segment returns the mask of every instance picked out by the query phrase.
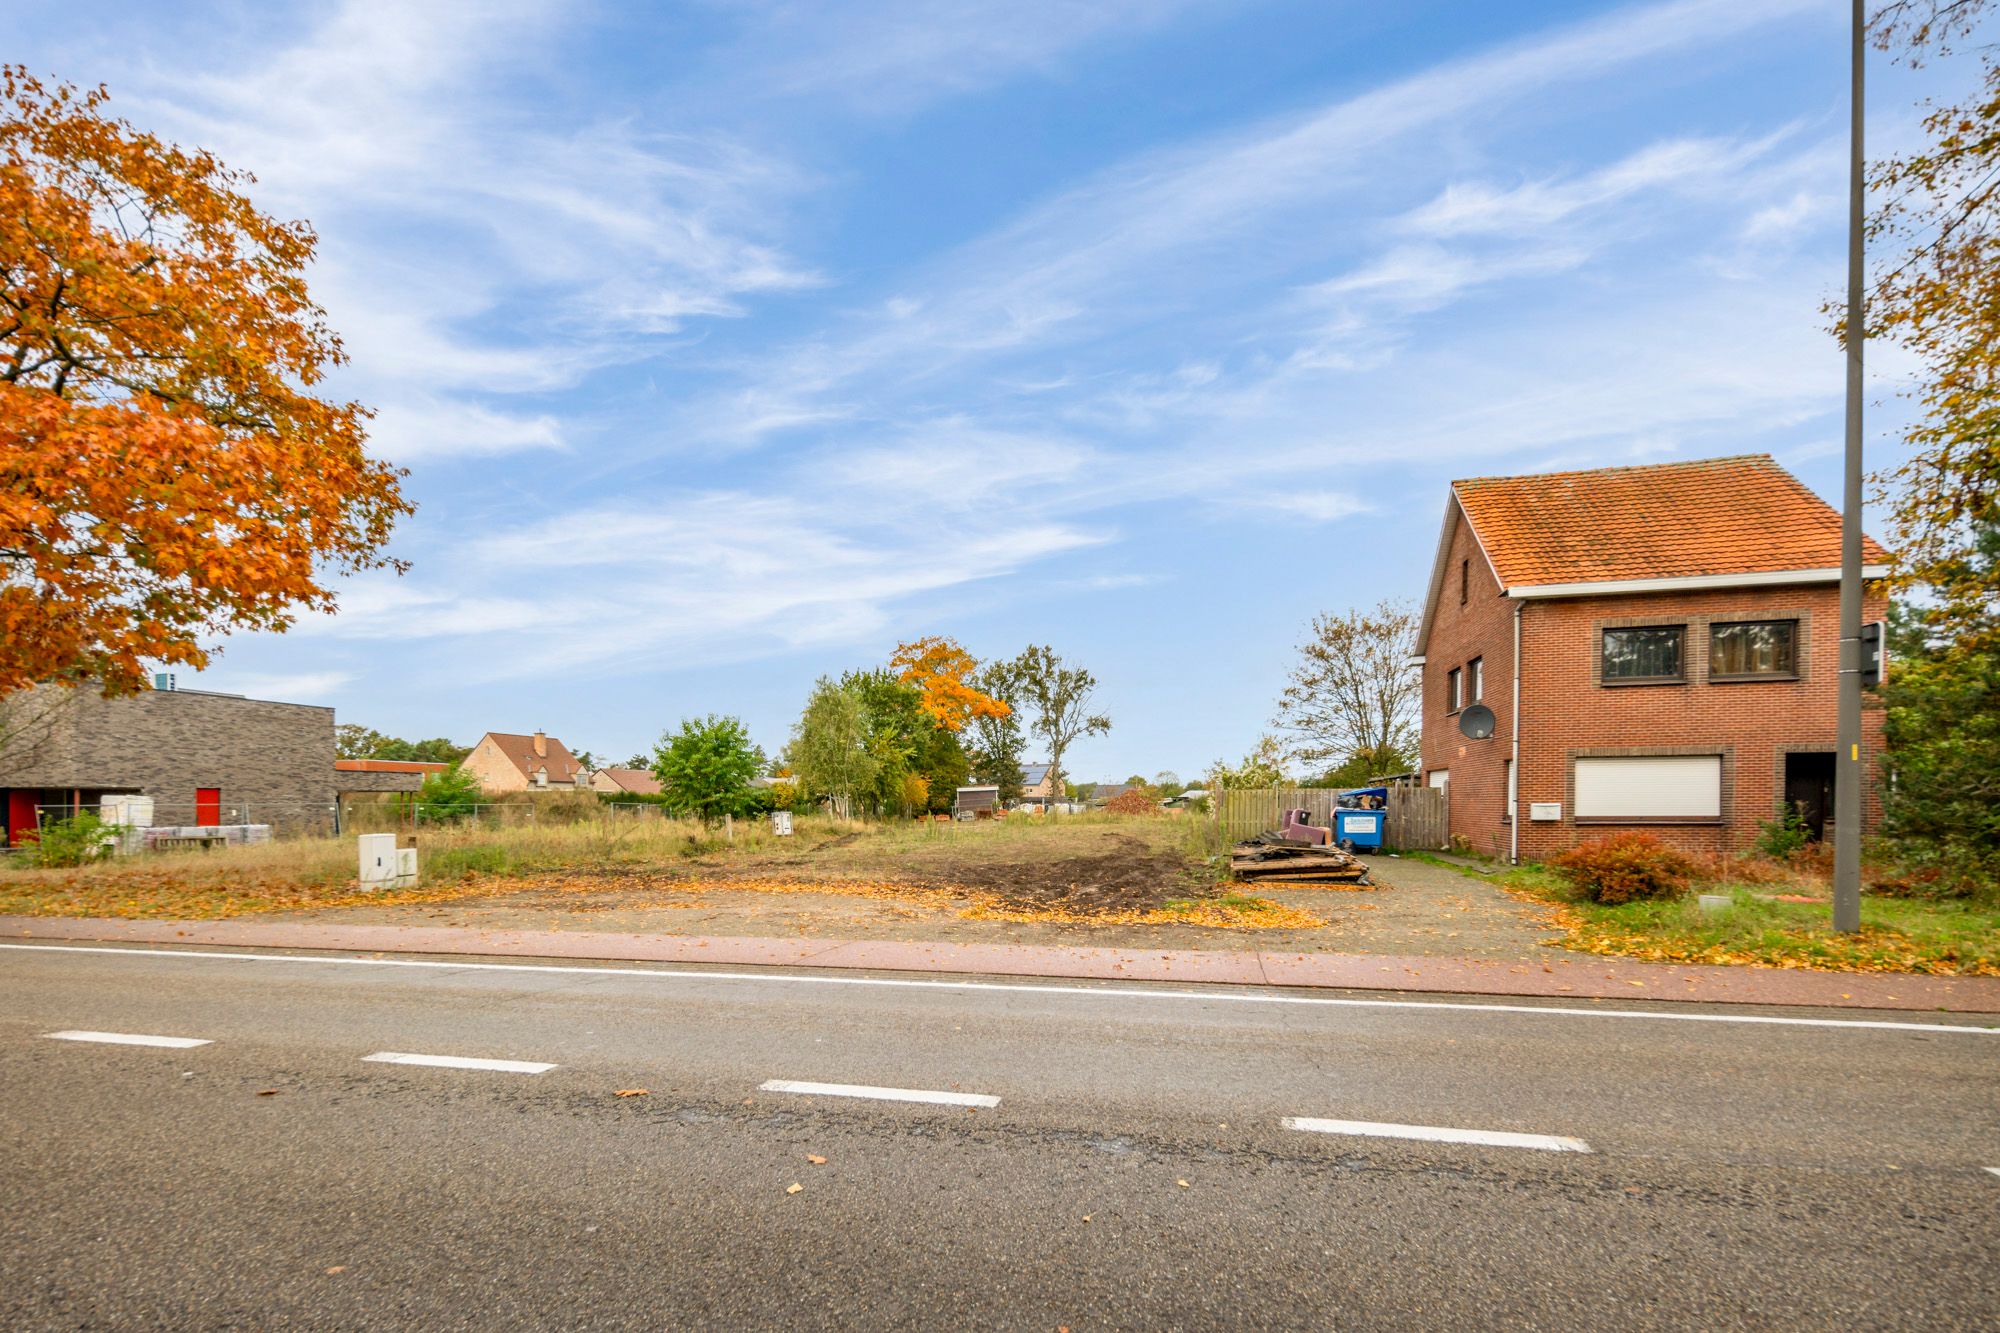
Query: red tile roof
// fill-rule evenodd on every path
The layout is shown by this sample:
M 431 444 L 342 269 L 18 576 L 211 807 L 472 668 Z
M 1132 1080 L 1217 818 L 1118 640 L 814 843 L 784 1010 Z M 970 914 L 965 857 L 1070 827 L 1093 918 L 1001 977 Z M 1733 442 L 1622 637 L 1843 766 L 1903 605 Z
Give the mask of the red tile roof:
M 629 768 L 604 768 L 596 771 L 623 791 L 635 794 L 661 794 L 664 788 L 650 770 Z
M 359 772 L 406 773 L 443 773 L 450 766 L 442 762 L 385 760 L 375 759 L 336 759 L 333 767 L 338 771 Z
M 554 736 L 545 736 L 546 756 L 539 756 L 534 753 L 535 736 L 488 732 L 485 737 L 494 741 L 501 753 L 525 775 L 531 777 L 538 768 L 546 768 L 550 783 L 572 784 L 581 766 L 564 744 Z
M 1685 462 L 1455 481 L 1452 488 L 1504 587 L 1722 575 L 1832 568 L 1840 564 L 1840 514 L 1765 454 Z M 1886 552 L 1871 540 L 1864 543 L 1864 557 L 1870 564 L 1886 561 Z

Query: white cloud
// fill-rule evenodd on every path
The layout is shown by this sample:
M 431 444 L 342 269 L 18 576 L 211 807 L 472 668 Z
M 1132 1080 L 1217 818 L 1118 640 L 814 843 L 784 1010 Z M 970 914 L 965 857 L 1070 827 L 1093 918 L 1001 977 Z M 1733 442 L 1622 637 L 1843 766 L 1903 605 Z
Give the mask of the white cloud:
M 675 333 L 691 321 L 741 316 L 746 298 L 809 286 L 819 279 L 785 254 L 771 232 L 778 207 L 806 186 L 794 168 L 716 133 L 571 117 L 545 102 L 538 116 L 526 114 L 519 90 L 535 76 L 531 54 L 557 34 L 570 6 L 551 0 L 509 0 L 489 5 L 410 5 L 391 0 L 346 0 L 280 51 L 224 70 L 154 70 L 139 97 L 153 121 L 259 176 L 254 195 L 266 209 L 313 218 L 323 239 L 313 287 L 354 356 L 342 387 L 385 411 L 379 449 L 397 460 L 554 445 L 564 432 L 548 411 L 504 413 L 490 398 L 566 389 L 594 369 L 647 354 L 638 337 Z M 455 430 L 438 419 L 455 410 L 469 419 Z
M 267 674 L 257 673 L 235 674 L 225 668 L 202 674 L 198 685 L 184 687 L 216 690 L 225 693 L 238 693 L 256 699 L 284 702 L 319 703 L 334 695 L 355 678 L 352 672 L 336 671 Z
M 1313 522 L 1330 522 L 1368 511 L 1370 506 L 1358 497 L 1335 491 L 1303 489 L 1295 492 L 1264 492 L 1243 497 L 1236 502 L 1242 507 L 1267 510 L 1297 516 Z
M 1199 4 L 1213 9 L 1213 0 L 1038 0 L 1034 3 L 996 3 L 992 0 L 846 0 L 836 5 L 777 0 L 753 8 L 760 20 L 740 42 L 726 49 L 714 63 L 737 97 L 746 89 L 763 98 L 832 98 L 871 113 L 904 113 L 938 98 L 976 91 L 1024 74 L 1056 75 L 1065 59 L 1080 47 L 1153 30 Z
M 921 269 L 888 309 L 858 318 L 838 333 L 787 348 L 756 369 L 741 393 L 784 396 L 783 424 L 809 418 L 818 403 L 835 402 L 841 415 L 867 414 L 857 395 L 899 391 L 924 379 L 1033 352 L 1043 356 L 1122 326 L 1156 324 L 1171 312 L 1200 308 L 1217 288 L 1239 289 L 1296 260 L 1304 237 L 1324 238 L 1324 217 L 1390 168 L 1407 172 L 1411 143 L 1490 120 L 1514 101 L 1569 84 L 1615 76 L 1624 66 L 1726 41 L 1746 30 L 1813 7 L 1817 0 L 1681 0 L 1610 15 L 1427 70 L 1295 116 L 1133 159 L 1024 213 L 1015 221 Z M 1701 152 L 1696 146 L 1664 150 L 1627 168 L 1630 175 L 1690 170 L 1678 158 Z M 755 438 L 756 425 L 718 410 L 715 421 L 733 441 Z

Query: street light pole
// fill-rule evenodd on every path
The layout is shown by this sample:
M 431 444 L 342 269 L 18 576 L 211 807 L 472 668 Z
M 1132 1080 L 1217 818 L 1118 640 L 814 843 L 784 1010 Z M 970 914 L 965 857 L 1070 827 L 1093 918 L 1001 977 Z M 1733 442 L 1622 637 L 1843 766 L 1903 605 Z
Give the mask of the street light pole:
M 1864 0 L 1852 0 L 1851 45 L 1850 169 L 1846 349 L 1845 446 L 1838 655 L 1833 926 L 1837 932 L 1854 932 L 1860 929 L 1860 847 L 1865 771 L 1861 750 L 1863 588 L 1862 584 L 1863 354 L 1866 321 L 1864 279 L 1865 164 L 1863 150 L 1865 38 Z

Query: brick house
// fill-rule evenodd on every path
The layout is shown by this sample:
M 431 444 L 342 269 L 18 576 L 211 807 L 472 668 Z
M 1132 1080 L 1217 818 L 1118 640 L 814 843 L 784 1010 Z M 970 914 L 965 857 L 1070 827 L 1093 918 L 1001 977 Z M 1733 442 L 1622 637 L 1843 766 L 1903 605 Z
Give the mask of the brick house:
M 553 788 L 590 789 L 590 777 L 563 742 L 540 731 L 528 735 L 487 732 L 461 763 L 461 770 L 474 776 L 486 791 L 498 793 L 544 790 Z
M 153 797 L 156 825 L 268 824 L 283 832 L 328 831 L 333 825 L 336 782 L 333 709 L 197 690 L 151 689 L 107 700 L 88 684 L 72 689 L 52 684 L 34 687 L 0 698 L 5 745 L 0 748 L 0 799 L 7 843 L 31 835 L 39 820 L 95 810 L 104 795 L 131 793 Z
M 1530 860 L 1612 832 L 1642 828 L 1693 851 L 1742 850 L 1790 803 L 1821 836 L 1831 815 L 1836 704 L 1840 515 L 1765 454 L 1682 463 L 1457 481 L 1452 484 L 1417 645 L 1423 680 L 1422 764 L 1425 781 L 1448 791 L 1450 830 L 1486 854 Z M 1473 740 L 1460 725 L 1475 703 L 1494 714 L 1491 737 Z M 1880 753 L 1881 714 L 1864 712 L 1864 759 Z M 1871 580 L 1886 573 L 1883 549 L 1869 541 L 1863 570 Z M 1873 584 L 1864 601 L 1865 619 L 1883 618 L 1887 599 Z M 1870 788 L 1863 816 L 1872 823 L 1880 800 Z

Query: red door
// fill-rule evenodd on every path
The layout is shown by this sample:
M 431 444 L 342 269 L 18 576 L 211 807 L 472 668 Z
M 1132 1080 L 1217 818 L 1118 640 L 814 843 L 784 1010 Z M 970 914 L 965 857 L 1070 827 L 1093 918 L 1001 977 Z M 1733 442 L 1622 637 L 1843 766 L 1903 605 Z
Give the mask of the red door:
M 37 841 L 37 791 L 33 789 L 17 789 L 8 791 L 7 823 L 8 839 L 12 846 Z
M 205 826 L 220 825 L 220 789 L 205 787 L 196 789 L 195 798 L 195 824 Z

